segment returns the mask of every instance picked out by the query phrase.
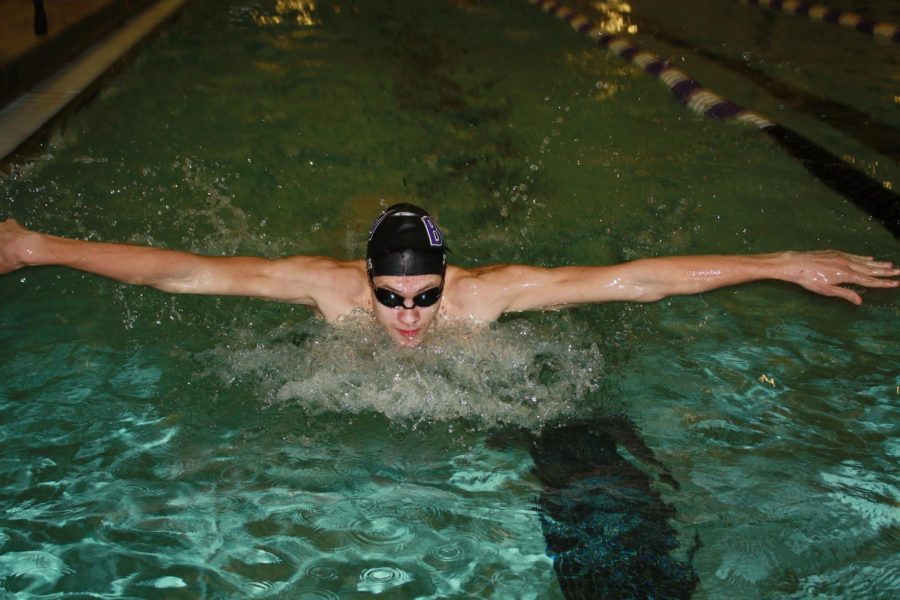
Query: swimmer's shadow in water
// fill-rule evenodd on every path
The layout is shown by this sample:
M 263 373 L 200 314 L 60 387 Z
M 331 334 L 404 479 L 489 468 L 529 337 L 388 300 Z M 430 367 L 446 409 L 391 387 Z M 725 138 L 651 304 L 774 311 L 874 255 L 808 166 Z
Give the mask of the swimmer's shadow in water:
M 668 521 L 675 516 L 674 508 L 660 498 L 647 474 L 620 454 L 619 447 L 659 472 L 659 477 L 677 490 L 678 484 L 641 438 L 633 423 L 625 416 L 605 416 L 594 419 L 544 427 L 538 435 L 529 435 L 535 473 L 543 484 L 539 505 L 548 554 L 552 557 L 560 586 L 566 598 L 686 598 L 691 596 L 699 581 L 691 560 L 700 543 L 697 536 L 684 561 L 670 554 L 678 547 L 677 534 Z

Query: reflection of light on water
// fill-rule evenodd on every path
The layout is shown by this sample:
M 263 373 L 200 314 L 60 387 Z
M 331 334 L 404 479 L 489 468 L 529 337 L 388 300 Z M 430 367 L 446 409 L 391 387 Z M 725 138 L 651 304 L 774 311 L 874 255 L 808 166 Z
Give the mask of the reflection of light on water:
M 408 573 L 401 569 L 393 567 L 383 566 L 385 567 L 376 567 L 364 570 L 360 575 L 359 583 L 357 587 L 358 591 L 379 594 L 412 581 L 413 577 Z
M 871 528 L 875 529 L 896 527 L 900 522 L 900 509 L 897 504 L 900 499 L 900 490 L 896 485 L 854 461 L 845 461 L 835 473 L 822 472 L 820 476 L 829 489 L 829 495 L 860 515 Z
M 272 15 L 254 14 L 254 21 L 260 25 L 277 25 L 287 21 L 289 16 L 293 16 L 298 24 L 304 26 L 314 26 L 320 23 L 314 16 L 316 8 L 315 2 L 311 0 L 277 0 L 275 8 L 276 14 Z
M 262 337 L 251 329 L 231 334 L 230 346 L 216 351 L 223 364 L 220 372 L 229 381 L 241 380 L 261 389 L 269 403 L 297 403 L 312 412 L 358 413 L 372 411 L 396 421 L 422 422 L 467 419 L 489 426 L 504 424 L 533 428 L 578 411 L 598 388 L 603 371 L 603 359 L 596 344 L 582 333 L 566 331 L 559 318 L 549 331 L 522 319 L 494 325 L 479 332 L 462 327 L 441 327 L 420 349 L 394 348 L 370 316 L 363 314 L 338 328 L 308 323 L 309 332 L 285 325 Z
M 371 546 L 401 546 L 413 537 L 414 532 L 411 526 L 399 518 L 388 516 L 381 516 L 373 518 L 365 517 L 354 522 L 352 526 L 352 535 L 359 544 Z
M 637 25 L 630 23 L 628 17 L 631 12 L 631 7 L 629 3 L 621 0 L 605 0 L 592 2 L 592 6 L 599 14 L 603 16 L 602 20 L 597 20 L 596 23 L 603 32 L 613 34 L 624 33 L 635 34 L 638 30 Z
M 26 551 L 24 552 L 8 552 L 0 556 L 0 577 L 27 581 L 29 585 L 23 589 L 30 590 L 54 584 L 64 575 L 75 572 L 68 567 L 62 559 L 47 552 L 39 551 Z

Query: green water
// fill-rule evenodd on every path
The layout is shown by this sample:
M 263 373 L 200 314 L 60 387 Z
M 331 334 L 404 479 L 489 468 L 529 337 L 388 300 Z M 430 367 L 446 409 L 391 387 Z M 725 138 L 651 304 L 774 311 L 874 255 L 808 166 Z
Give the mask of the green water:
M 430 345 L 415 352 L 393 350 L 366 322 L 333 330 L 304 308 L 236 298 L 174 297 L 52 267 L 17 272 L 0 279 L 0 596 L 82 597 L 563 598 L 542 528 L 544 485 L 535 473 L 528 435 L 567 420 L 626 415 L 662 467 L 620 441 L 618 451 L 640 470 L 672 512 L 673 560 L 692 556 L 702 598 L 888 597 L 900 585 L 898 395 L 900 355 L 897 293 L 867 290 L 860 308 L 771 282 L 645 306 L 611 305 L 506 317 L 484 334 L 441 328 Z M 0 182 L 0 212 L 39 230 L 83 238 L 144 243 L 214 254 L 359 256 L 371 218 L 385 202 L 416 200 L 435 214 L 450 242 L 452 262 L 468 266 L 515 261 L 547 265 L 598 264 L 652 255 L 835 247 L 900 260 L 900 243 L 851 203 L 824 187 L 769 140 L 746 126 L 700 119 L 673 100 L 663 85 L 608 54 L 525 1 L 499 2 L 192 2 L 174 25 L 144 47 L 85 107 L 59 124 L 37 153 L 20 157 Z M 696 2 L 694 20 L 661 2 L 641 2 L 632 10 L 691 43 L 752 60 L 798 88 L 854 105 L 888 126 L 899 122 L 892 89 L 899 51 L 854 33 L 730 3 Z M 706 59 L 639 33 L 634 42 L 672 58 L 714 90 L 784 123 L 885 181 L 898 182 L 897 165 L 854 137 L 787 105 Z M 888 3 L 869 3 L 879 18 L 899 20 Z M 799 43 L 814 30 L 822 44 Z M 702 29 L 699 14 L 718 24 Z

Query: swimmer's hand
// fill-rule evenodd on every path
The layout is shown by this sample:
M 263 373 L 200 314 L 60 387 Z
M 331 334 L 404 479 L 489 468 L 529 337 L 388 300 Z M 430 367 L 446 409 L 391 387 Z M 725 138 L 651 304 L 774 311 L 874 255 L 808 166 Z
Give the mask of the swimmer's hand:
M 891 262 L 876 260 L 872 257 L 855 255 L 837 251 L 828 250 L 811 252 L 786 252 L 781 255 L 784 264 L 783 279 L 801 286 L 810 291 L 826 296 L 839 297 L 857 305 L 862 304 L 862 298 L 857 292 L 842 286 L 848 284 L 876 288 L 894 288 L 900 286 L 900 280 L 892 279 L 900 274 L 900 268 L 895 268 Z
M 28 238 L 35 234 L 23 227 L 15 219 L 8 219 L 0 222 L 0 274 L 4 274 L 21 268 L 26 265 L 22 258 L 22 253 L 27 251 Z

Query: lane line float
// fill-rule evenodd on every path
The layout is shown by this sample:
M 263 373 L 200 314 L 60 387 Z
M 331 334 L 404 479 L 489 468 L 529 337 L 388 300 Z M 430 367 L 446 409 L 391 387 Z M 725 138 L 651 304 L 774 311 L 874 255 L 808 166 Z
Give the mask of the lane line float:
M 600 25 L 555 0 L 527 0 L 532 4 L 566 22 L 572 29 L 593 39 L 599 46 L 608 50 L 663 82 L 678 100 L 686 104 L 689 109 L 700 115 L 713 118 L 732 119 L 755 127 L 777 142 L 790 154 L 799 160 L 807 171 L 826 186 L 840 194 L 883 224 L 895 237 L 900 238 L 900 196 L 816 143 L 754 111 L 738 105 L 702 86 L 699 82 L 654 54 L 639 48 L 624 36 L 605 33 Z
M 764 90 L 768 96 L 778 100 L 791 109 L 854 138 L 874 152 L 883 155 L 900 166 L 900 129 L 880 121 L 878 117 L 838 101 L 813 94 L 769 75 L 764 71 L 745 60 L 726 56 L 708 48 L 698 46 L 666 30 L 663 25 L 646 16 L 629 13 L 629 20 L 647 37 L 672 47 L 685 50 L 695 56 L 708 61 L 723 69 L 731 71 L 748 83 Z
M 900 28 L 892 23 L 883 21 L 876 21 L 850 11 L 841 11 L 818 4 L 812 4 L 795 0 L 739 0 L 742 4 L 767 8 L 780 11 L 792 15 L 805 17 L 812 21 L 829 23 L 839 25 L 871 36 L 877 39 L 884 40 L 895 43 L 900 43 Z

